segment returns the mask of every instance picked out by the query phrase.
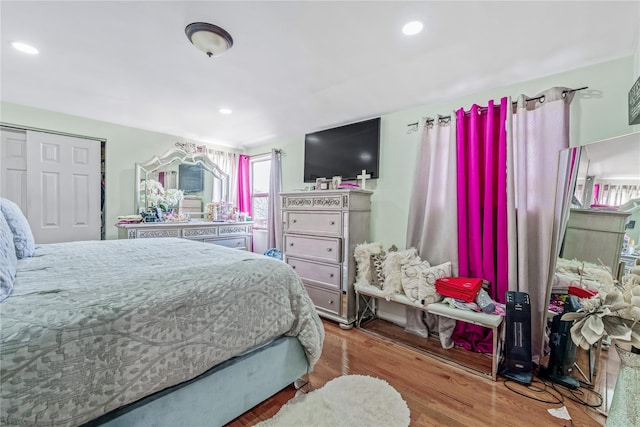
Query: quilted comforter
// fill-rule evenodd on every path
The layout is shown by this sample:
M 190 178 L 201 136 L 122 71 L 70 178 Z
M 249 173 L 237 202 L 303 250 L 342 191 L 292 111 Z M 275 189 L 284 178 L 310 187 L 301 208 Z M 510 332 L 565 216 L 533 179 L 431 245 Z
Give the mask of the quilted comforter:
M 140 239 L 50 244 L 38 247 L 34 257 L 20 260 L 13 294 L 0 305 L 1 338 L 0 361 L 1 390 L 0 395 L 0 425 L 77 425 L 153 393 L 193 378 L 222 362 L 282 335 L 297 336 L 304 348 L 311 366 L 319 359 L 324 335 L 322 324 L 300 280 L 286 263 L 260 255 L 181 239 Z

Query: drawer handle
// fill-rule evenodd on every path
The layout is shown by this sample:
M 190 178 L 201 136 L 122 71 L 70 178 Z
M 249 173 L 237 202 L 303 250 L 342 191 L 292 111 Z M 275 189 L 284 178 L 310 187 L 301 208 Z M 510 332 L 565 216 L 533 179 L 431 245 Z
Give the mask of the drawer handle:
M 330 277 L 333 278 L 334 276 L 334 274 L 332 273 L 330 273 Z
M 295 219 L 293 219 L 292 222 L 295 223 L 298 221 Z
M 332 248 L 327 248 L 327 252 L 332 252 Z
M 292 269 L 295 269 L 297 267 L 294 265 L 292 265 Z
M 293 241 L 291 244 L 290 242 L 290 246 L 294 246 L 294 245 Z
M 330 221 L 330 225 L 335 225 L 335 221 Z
M 335 302 L 332 300 L 328 300 L 328 304 L 332 304 Z

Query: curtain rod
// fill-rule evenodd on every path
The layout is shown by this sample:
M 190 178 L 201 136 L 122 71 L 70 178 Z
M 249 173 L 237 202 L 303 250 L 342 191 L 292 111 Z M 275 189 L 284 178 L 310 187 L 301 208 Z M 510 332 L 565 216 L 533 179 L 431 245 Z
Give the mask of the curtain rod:
M 264 152 L 266 153 L 261 153 L 252 155 L 249 157 L 265 156 L 271 154 L 271 152 Z M 283 154 L 283 150 L 281 149 L 275 149 L 273 150 L 277 153 L 275 154 Z
M 568 93 L 572 93 L 578 91 L 584 90 L 589 88 L 586 86 L 581 88 L 564 90 L 562 91 L 563 97 Z M 443 116 L 438 115 L 438 123 L 446 123 L 451 120 L 451 115 Z M 526 98 L 525 102 L 540 100 L 544 98 L 544 95 L 540 95 L 542 96 L 531 98 Z M 409 126 L 416 127 L 413 131 L 417 131 L 417 126 L 419 125 L 419 122 L 415 122 L 406 125 Z M 424 121 L 428 124 L 433 123 L 436 119 L 428 118 Z M 479 111 L 486 111 L 488 107 L 481 107 Z M 517 101 L 513 101 L 511 105 L 515 106 L 517 105 Z M 465 114 L 469 114 L 469 112 L 465 112 Z

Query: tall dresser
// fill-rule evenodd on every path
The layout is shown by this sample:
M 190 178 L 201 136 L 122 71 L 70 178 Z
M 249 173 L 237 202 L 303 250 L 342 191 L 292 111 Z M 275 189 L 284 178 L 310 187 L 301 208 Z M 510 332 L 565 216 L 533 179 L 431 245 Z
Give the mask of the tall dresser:
M 370 198 L 373 192 L 357 189 L 306 191 L 281 193 L 283 221 L 283 246 L 284 260 L 295 270 L 302 280 L 320 315 L 340 323 L 342 328 L 351 328 L 356 319 L 356 304 L 354 287 L 356 263 L 352 254 L 356 245 L 370 240 Z
M 590 262 L 609 267 L 614 278 L 620 279 L 625 268 L 620 269 L 619 265 L 624 238 L 626 220 L 630 214 L 625 212 L 590 209 L 571 209 L 569 217 L 561 256 L 564 258 Z

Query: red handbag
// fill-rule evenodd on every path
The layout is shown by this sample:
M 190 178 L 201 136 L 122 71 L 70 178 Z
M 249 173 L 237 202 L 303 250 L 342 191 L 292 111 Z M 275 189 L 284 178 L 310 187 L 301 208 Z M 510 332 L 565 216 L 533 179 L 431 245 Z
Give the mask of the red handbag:
M 482 279 L 478 278 L 450 277 L 444 277 L 446 278 L 437 279 L 435 285 L 437 294 L 458 299 L 468 302 L 473 302 L 482 285 Z

